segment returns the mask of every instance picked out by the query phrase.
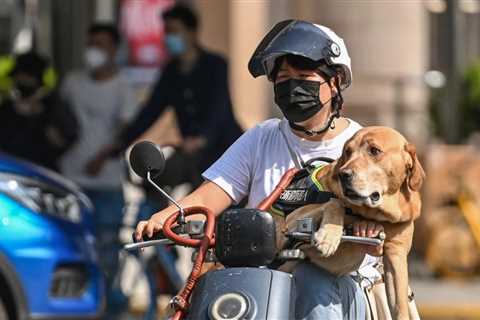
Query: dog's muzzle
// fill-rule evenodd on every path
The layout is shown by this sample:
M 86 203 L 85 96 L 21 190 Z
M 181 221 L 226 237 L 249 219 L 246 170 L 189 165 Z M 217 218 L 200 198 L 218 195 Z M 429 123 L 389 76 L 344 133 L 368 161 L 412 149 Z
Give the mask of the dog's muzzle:
M 344 195 L 348 200 L 354 204 L 359 205 L 357 204 L 366 205 L 372 207 L 378 207 L 382 202 L 382 194 L 378 191 L 369 192 L 365 194 L 362 192 L 356 190 L 353 186 L 353 173 L 349 171 L 344 171 L 339 174 L 340 183 L 342 187 L 342 191 Z

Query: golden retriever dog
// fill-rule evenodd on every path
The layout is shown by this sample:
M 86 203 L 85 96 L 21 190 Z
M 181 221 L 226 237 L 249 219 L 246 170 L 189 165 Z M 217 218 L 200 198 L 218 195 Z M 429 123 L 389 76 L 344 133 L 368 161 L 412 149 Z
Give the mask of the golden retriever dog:
M 349 243 L 340 243 L 344 225 L 350 223 L 356 218 L 345 214 L 345 207 L 352 209 L 356 216 L 382 223 L 386 236 L 383 248 L 384 272 L 387 295 L 390 310 L 394 319 L 408 319 L 408 273 L 407 256 L 411 248 L 414 228 L 414 220 L 420 216 L 421 202 L 419 191 L 425 176 L 424 171 L 416 156 L 415 147 L 411 144 L 398 132 L 390 128 L 377 126 L 362 128 L 345 144 L 342 155 L 339 159 L 323 168 L 317 173 L 316 177 L 326 190 L 333 192 L 338 198 L 323 204 L 313 204 L 302 207 L 294 211 L 285 219 L 275 218 L 279 224 L 278 232 L 284 232 L 295 228 L 297 219 L 304 217 L 312 217 L 318 222 L 319 228 L 315 234 L 315 244 L 302 246 L 311 261 L 337 275 L 346 274 L 357 269 L 364 257 L 355 244 Z M 285 239 L 283 234 L 277 238 Z

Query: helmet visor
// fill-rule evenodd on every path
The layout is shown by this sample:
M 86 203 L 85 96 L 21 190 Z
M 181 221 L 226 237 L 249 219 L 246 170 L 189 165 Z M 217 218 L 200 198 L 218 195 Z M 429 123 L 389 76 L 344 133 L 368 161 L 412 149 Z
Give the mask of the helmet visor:
M 289 54 L 298 55 L 315 61 L 324 60 L 328 63 L 332 63 L 330 59 L 340 55 L 340 47 L 330 39 L 330 37 L 322 30 L 316 26 L 307 22 L 296 20 L 287 20 L 277 24 L 264 38 L 256 49 L 248 64 L 249 71 L 255 77 L 266 75 L 270 78 L 270 73 L 273 69 L 274 62 L 277 57 Z

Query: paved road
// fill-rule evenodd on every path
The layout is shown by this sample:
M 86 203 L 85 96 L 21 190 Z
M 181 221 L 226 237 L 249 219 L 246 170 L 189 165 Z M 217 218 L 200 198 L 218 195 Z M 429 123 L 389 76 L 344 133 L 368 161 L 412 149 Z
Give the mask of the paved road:
M 411 286 L 414 291 L 417 304 L 423 319 L 480 319 L 480 278 L 475 279 L 460 280 L 454 281 L 431 279 L 411 279 Z

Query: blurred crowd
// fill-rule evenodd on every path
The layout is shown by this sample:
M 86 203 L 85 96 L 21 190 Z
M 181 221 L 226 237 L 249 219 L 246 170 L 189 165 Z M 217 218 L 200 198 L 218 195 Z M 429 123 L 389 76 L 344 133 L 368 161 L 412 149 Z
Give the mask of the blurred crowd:
M 115 282 L 119 268 L 119 231 L 122 227 L 125 203 L 122 185 L 129 177 L 124 158 L 125 150 L 156 122 L 168 107 L 173 108 L 181 137 L 180 143 L 174 147 L 175 153 L 168 158 L 166 174 L 155 179 L 162 185 L 174 186 L 187 183 L 193 188 L 201 184 L 201 172 L 214 162 L 243 132 L 234 117 L 228 85 L 227 62 L 223 57 L 204 48 L 198 40 L 198 17 L 188 6 L 177 5 L 162 13 L 165 27 L 165 44 L 170 57 L 151 89 L 149 98 L 139 106 L 133 89 L 116 63 L 121 36 L 115 24 L 94 23 L 88 28 L 83 70 L 73 70 L 58 82 L 52 63 L 47 58 L 33 51 L 3 58 L 0 62 L 1 75 L 0 86 L 0 150 L 7 153 L 59 172 L 79 185 L 92 201 L 95 209 L 94 221 L 99 262 L 105 274 L 107 293 L 107 316 L 116 319 L 125 308 L 125 300 Z M 175 267 L 176 253 L 167 248 L 159 248 L 157 253 L 173 290 L 178 291 L 183 283 Z M 144 184 L 146 196 L 137 213 L 138 219 L 145 219 L 166 205 L 165 201 L 154 196 L 148 185 Z M 150 318 L 155 318 L 153 309 Z

